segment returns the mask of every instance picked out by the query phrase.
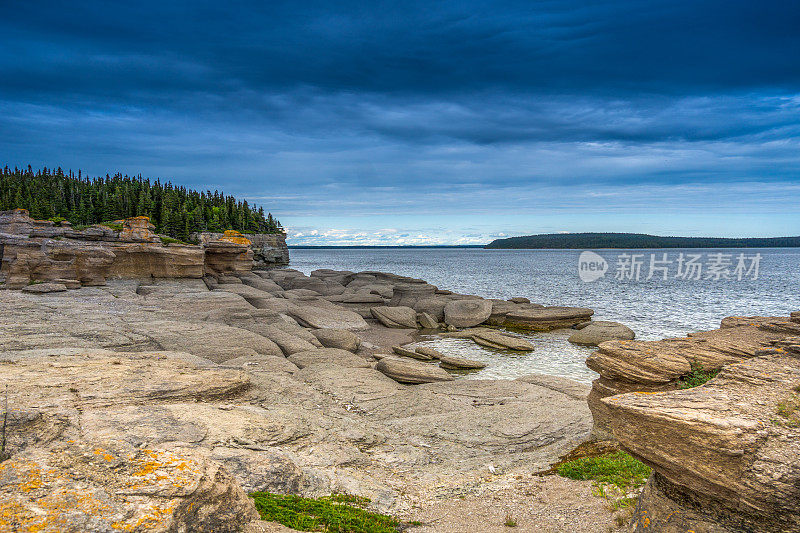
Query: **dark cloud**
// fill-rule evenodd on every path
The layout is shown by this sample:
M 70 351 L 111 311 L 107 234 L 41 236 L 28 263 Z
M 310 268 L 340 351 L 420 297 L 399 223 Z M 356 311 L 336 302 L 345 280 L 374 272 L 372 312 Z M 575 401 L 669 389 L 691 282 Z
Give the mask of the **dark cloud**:
M 796 183 L 800 174 L 800 5 L 796 2 L 709 1 L 379 2 L 103 2 L 78 0 L 71 2 L 3 2 L 0 19 L 0 150 L 11 164 L 58 164 L 97 173 L 116 170 L 175 179 L 187 184 L 258 197 L 293 216 L 395 213 L 420 214 L 498 209 L 514 193 L 541 207 L 580 209 L 592 201 L 588 195 L 570 193 L 570 186 L 604 188 L 647 185 L 669 199 L 685 184 L 761 183 L 773 188 Z M 540 206 L 534 192 L 545 189 L 554 196 Z M 642 193 L 643 200 L 657 212 L 658 198 Z M 722 207 L 720 196 L 705 198 L 710 207 Z M 497 230 L 484 228 L 473 235 L 487 235 Z

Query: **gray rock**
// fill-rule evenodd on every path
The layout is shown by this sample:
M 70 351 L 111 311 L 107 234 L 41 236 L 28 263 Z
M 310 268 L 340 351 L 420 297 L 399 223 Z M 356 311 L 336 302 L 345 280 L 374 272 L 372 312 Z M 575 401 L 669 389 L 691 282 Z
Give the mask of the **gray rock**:
M 596 346 L 603 342 L 610 340 L 633 340 L 636 334 L 629 328 L 618 322 L 606 321 L 593 321 L 570 336 L 568 341 L 574 344 L 585 346 Z
M 488 347 L 502 350 L 533 351 L 535 347 L 524 339 L 495 330 L 486 328 L 471 328 L 452 334 L 445 334 L 449 336 L 464 338 L 470 338 L 478 344 Z
M 385 326 L 393 328 L 417 328 L 416 313 L 412 308 L 403 306 L 380 306 L 371 308 L 372 315 Z
M 402 356 L 424 361 L 430 361 L 434 358 L 423 353 L 421 353 L 398 346 L 394 346 L 392 349 L 395 354 Z
M 279 346 L 284 355 L 288 356 L 292 354 L 315 349 L 317 347 L 307 340 L 287 332 L 282 329 L 275 324 L 262 327 L 260 334 L 268 338 Z
M 417 320 L 420 326 L 424 329 L 438 329 L 439 325 L 438 321 L 428 313 L 422 312 L 417 314 Z
M 317 307 L 305 306 L 292 306 L 286 312 L 304 326 L 319 329 L 342 329 L 354 331 L 357 330 L 365 330 L 369 327 L 362 316 L 354 312 L 343 309 L 326 309 Z
M 442 368 L 456 370 L 481 369 L 486 367 L 486 364 L 477 361 L 459 357 L 451 356 L 442 356 L 439 363 Z
M 36 283 L 23 287 L 22 290 L 23 292 L 35 294 L 43 294 L 55 292 L 63 292 L 67 290 L 67 288 L 64 284 L 58 283 Z
M 415 350 L 418 354 L 421 354 L 427 356 L 432 359 L 440 359 L 444 356 L 440 352 L 432 348 L 422 346 L 424 347 L 416 347 Z
M 423 282 L 424 283 L 400 283 L 394 286 L 393 295 L 389 305 L 394 307 L 401 306 L 413 307 L 418 300 L 432 296 L 436 292 L 436 287 Z
M 251 286 L 242 284 L 240 279 L 240 284 L 220 284 L 215 290 L 237 294 L 242 297 L 255 308 L 263 309 L 268 307 L 268 302 L 276 297 L 271 293 L 257 289 Z
M 514 297 L 507 300 L 510 302 L 518 304 L 527 304 L 531 303 L 529 299 L 524 297 Z
M 334 365 L 356 368 L 370 368 L 370 364 L 362 357 L 345 350 L 334 348 L 317 348 L 319 349 L 296 353 L 288 357 L 289 360 L 301 369 L 311 365 L 319 364 Z
M 448 302 L 444 309 L 445 323 L 457 327 L 472 327 L 484 322 L 490 317 L 492 310 L 492 305 L 489 301 L 477 299 L 466 299 L 464 300 L 457 300 Z
M 433 317 L 435 321 L 440 322 L 444 321 L 444 309 L 446 305 L 452 299 L 441 296 L 435 296 L 418 300 L 413 307 L 417 311 L 421 313 L 426 313 Z
M 356 335 L 350 331 L 341 329 L 320 329 L 311 331 L 325 348 L 337 348 L 346 350 L 352 352 L 357 352 L 361 344 L 361 339 Z
M 411 384 L 416 384 L 429 383 L 441 381 L 452 381 L 454 378 L 444 370 L 432 365 L 399 358 L 387 357 L 380 360 L 377 364 L 375 368 L 382 373 L 400 383 Z
M 522 328 L 547 331 L 548 330 L 571 327 L 590 318 L 594 311 L 588 308 L 566 307 L 553 306 L 555 307 L 547 307 L 521 310 L 512 312 L 506 315 L 506 324 Z

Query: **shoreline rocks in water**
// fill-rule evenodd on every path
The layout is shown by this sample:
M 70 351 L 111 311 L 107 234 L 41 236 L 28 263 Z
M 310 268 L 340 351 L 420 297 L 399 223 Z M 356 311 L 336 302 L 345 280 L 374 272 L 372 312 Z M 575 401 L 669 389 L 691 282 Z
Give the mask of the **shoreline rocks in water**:
M 527 329 L 537 331 L 547 331 L 555 329 L 571 327 L 575 325 L 590 319 L 594 312 L 590 309 L 573 307 L 561 307 L 560 306 L 518 310 L 507 313 L 504 324 L 508 326 L 523 329 Z
M 574 344 L 584 346 L 598 346 L 600 343 L 611 340 L 633 340 L 636 334 L 629 328 L 618 322 L 604 321 L 590 321 L 584 324 L 578 324 L 576 327 L 577 331 L 568 338 L 568 341 Z
M 476 361 L 464 358 L 452 356 L 443 356 L 439 358 L 439 363 L 441 368 L 457 370 L 478 370 L 486 367 L 486 364 Z

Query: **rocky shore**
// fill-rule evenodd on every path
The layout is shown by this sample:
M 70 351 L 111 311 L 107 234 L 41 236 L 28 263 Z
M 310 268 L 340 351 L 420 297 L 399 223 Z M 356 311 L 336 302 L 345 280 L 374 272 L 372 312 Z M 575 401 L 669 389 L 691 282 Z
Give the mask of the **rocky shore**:
M 514 513 L 521 531 L 605 531 L 626 528 L 593 492 L 591 482 L 537 476 L 590 437 L 612 439 L 654 468 L 630 527 L 638 531 L 793 531 L 798 527 L 800 422 L 791 406 L 800 396 L 800 318 L 728 318 L 719 330 L 655 342 L 637 342 L 623 325 L 592 320 L 592 309 L 544 306 L 520 297 L 506 301 L 456 294 L 421 280 L 381 272 L 313 271 L 309 277 L 293 269 L 254 270 L 252 241 L 236 233 L 209 236 L 196 246 L 164 242 L 142 218 L 122 221 L 119 229 L 95 227 L 80 231 L 35 222 L 17 211 L 0 214 L 1 267 L 0 314 L 0 390 L 7 414 L 0 468 L 0 531 L 281 531 L 261 521 L 247 492 L 259 491 L 316 496 L 345 493 L 371 498 L 373 508 L 413 522 L 415 532 L 504 531 L 503 514 Z M 586 363 L 600 375 L 591 387 L 558 376 L 530 375 L 511 380 L 459 379 L 459 373 L 480 363 L 412 345 L 420 333 L 467 339 L 487 349 L 526 353 L 535 348 L 512 330 L 542 331 L 574 327 L 577 344 L 600 346 Z M 702 387 L 678 391 L 681 381 L 699 365 L 722 372 Z

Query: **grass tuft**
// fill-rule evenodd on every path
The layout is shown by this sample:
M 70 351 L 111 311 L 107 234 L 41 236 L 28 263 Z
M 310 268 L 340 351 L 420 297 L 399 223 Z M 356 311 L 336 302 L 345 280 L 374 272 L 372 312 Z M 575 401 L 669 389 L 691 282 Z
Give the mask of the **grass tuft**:
M 395 533 L 399 531 L 400 521 L 392 517 L 368 511 L 363 508 L 370 503 L 369 499 L 351 495 L 339 494 L 317 499 L 307 498 L 294 495 L 282 495 L 263 492 L 254 492 L 249 495 L 254 498 L 255 505 L 263 520 L 278 522 L 288 527 L 302 531 L 324 531 L 334 533 Z
M 504 525 L 504 526 L 509 527 L 517 527 L 518 525 L 517 521 L 511 514 L 507 514 L 505 518 Z
M 187 243 L 178 239 L 177 239 L 162 235 L 158 235 L 163 245 L 174 244 L 187 244 Z
M 691 369 L 688 374 L 680 378 L 678 385 L 678 389 L 687 389 L 696 387 L 704 384 L 717 375 L 720 370 L 716 369 L 705 370 L 702 365 L 696 362 L 690 362 Z
M 563 463 L 557 466 L 556 471 L 560 476 L 578 480 L 592 480 L 613 485 L 622 490 L 631 486 L 639 486 L 645 483 L 651 472 L 650 468 L 626 453 L 621 451 L 594 457 L 586 457 Z

